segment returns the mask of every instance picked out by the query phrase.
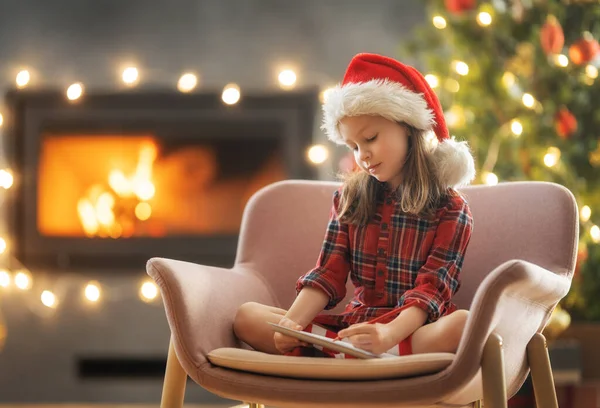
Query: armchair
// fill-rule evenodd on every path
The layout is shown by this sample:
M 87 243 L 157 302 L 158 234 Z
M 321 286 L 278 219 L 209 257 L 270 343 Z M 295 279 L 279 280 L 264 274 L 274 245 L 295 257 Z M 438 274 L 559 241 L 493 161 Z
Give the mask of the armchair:
M 543 330 L 553 309 L 569 290 L 574 269 L 578 237 L 578 213 L 574 196 L 562 186 L 541 182 L 515 182 L 489 186 L 472 186 L 461 189 L 469 202 L 474 219 L 474 230 L 462 270 L 462 285 L 454 300 L 459 307 L 469 309 L 470 313 L 458 350 L 452 357 L 423 355 L 399 357 L 395 364 L 403 364 L 420 359 L 431 362 L 438 358 L 447 360 L 432 371 L 413 374 L 407 369 L 397 377 L 344 380 L 312 377 L 310 368 L 300 367 L 299 357 L 277 356 L 252 351 L 234 337 L 232 326 L 237 307 L 250 300 L 287 309 L 294 302 L 296 278 L 314 265 L 323 239 L 333 192 L 340 184 L 332 182 L 291 180 L 275 183 L 257 192 L 248 203 L 244 213 L 235 263 L 231 269 L 219 268 L 160 258 L 148 260 L 147 271 L 159 286 L 172 335 L 169 350 L 162 402 L 162 408 L 181 408 L 187 376 L 209 391 L 226 398 L 249 402 L 249 406 L 304 407 L 389 407 L 480 406 L 482 399 L 487 408 L 504 408 L 508 398 L 516 393 L 531 370 L 538 408 L 558 408 Z M 335 361 L 342 369 L 355 369 L 360 360 Z M 226 362 L 228 357 L 246 359 L 248 370 Z

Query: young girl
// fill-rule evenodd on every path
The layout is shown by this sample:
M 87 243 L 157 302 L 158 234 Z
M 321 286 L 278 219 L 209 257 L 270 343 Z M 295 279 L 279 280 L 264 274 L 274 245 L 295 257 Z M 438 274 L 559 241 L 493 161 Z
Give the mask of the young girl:
M 332 337 L 337 336 L 359 348 L 378 354 L 386 352 L 397 355 L 431 352 L 456 352 L 468 312 L 456 308 L 451 299 L 460 286 L 460 271 L 471 234 L 473 222 L 467 201 L 452 187 L 468 184 L 475 176 L 473 159 L 466 144 L 450 139 L 438 98 L 418 70 L 387 57 L 371 54 L 358 54 L 350 62 L 342 83 L 330 93 L 324 105 L 324 129 L 331 140 L 352 149 L 357 166 L 333 197 L 333 204 L 324 242 L 316 266 L 297 280 L 297 297 L 288 311 L 251 302 L 242 305 L 235 318 L 234 329 L 237 336 L 256 350 L 277 354 L 321 356 L 347 358 L 345 354 L 307 344 L 273 331 L 267 322 Z M 341 315 L 320 313 L 335 307 L 345 296 L 348 275 L 355 286 L 354 296 Z

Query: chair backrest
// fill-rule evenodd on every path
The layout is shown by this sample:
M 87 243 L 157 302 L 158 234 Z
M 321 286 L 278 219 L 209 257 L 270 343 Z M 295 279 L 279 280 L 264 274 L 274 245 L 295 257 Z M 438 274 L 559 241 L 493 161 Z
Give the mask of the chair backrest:
M 574 269 L 578 236 L 578 211 L 573 195 L 565 188 L 557 184 L 541 182 L 512 182 L 489 186 L 472 186 L 461 189 L 470 206 L 474 220 L 474 229 L 463 267 L 461 287 L 454 299 L 459 307 L 468 309 L 475 293 L 481 282 L 495 267 L 510 259 L 522 259 L 539 265 L 558 274 L 571 278 Z M 339 187 L 339 183 L 318 181 L 289 180 L 270 185 L 256 193 L 249 202 L 244 213 L 236 261 L 236 266 L 255 271 L 263 276 L 277 300 L 277 306 L 288 308 L 295 298 L 295 282 L 299 276 L 314 267 L 324 237 L 334 190 Z M 333 311 L 340 311 L 352 294 L 351 283 L 348 279 L 348 297 Z

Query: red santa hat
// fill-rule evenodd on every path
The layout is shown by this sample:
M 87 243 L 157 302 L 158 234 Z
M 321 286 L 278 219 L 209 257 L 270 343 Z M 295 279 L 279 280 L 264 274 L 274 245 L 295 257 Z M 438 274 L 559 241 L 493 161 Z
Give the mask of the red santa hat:
M 328 93 L 323 109 L 323 127 L 329 139 L 339 144 L 345 144 L 338 130 L 339 121 L 346 116 L 377 115 L 396 122 L 403 122 L 424 131 L 424 135 L 430 132 L 434 133 L 439 143 L 433 152 L 439 178 L 446 186 L 455 187 L 469 184 L 475 177 L 474 161 L 466 142 L 458 142 L 450 138 L 441 105 L 437 97 L 421 73 L 414 68 L 384 56 L 363 53 L 357 55 L 351 60 L 342 82 Z

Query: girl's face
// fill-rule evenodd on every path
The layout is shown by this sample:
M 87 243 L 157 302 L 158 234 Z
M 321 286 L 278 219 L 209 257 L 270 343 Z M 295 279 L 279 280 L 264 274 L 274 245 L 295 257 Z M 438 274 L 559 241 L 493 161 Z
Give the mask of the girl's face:
M 398 187 L 402 181 L 403 168 L 408 150 L 408 133 L 406 127 L 402 125 L 379 116 L 362 115 L 353 117 L 346 117 L 341 120 L 339 126 L 339 131 L 347 146 L 353 150 L 355 160 L 359 167 L 381 182 L 386 182 L 393 188 Z

